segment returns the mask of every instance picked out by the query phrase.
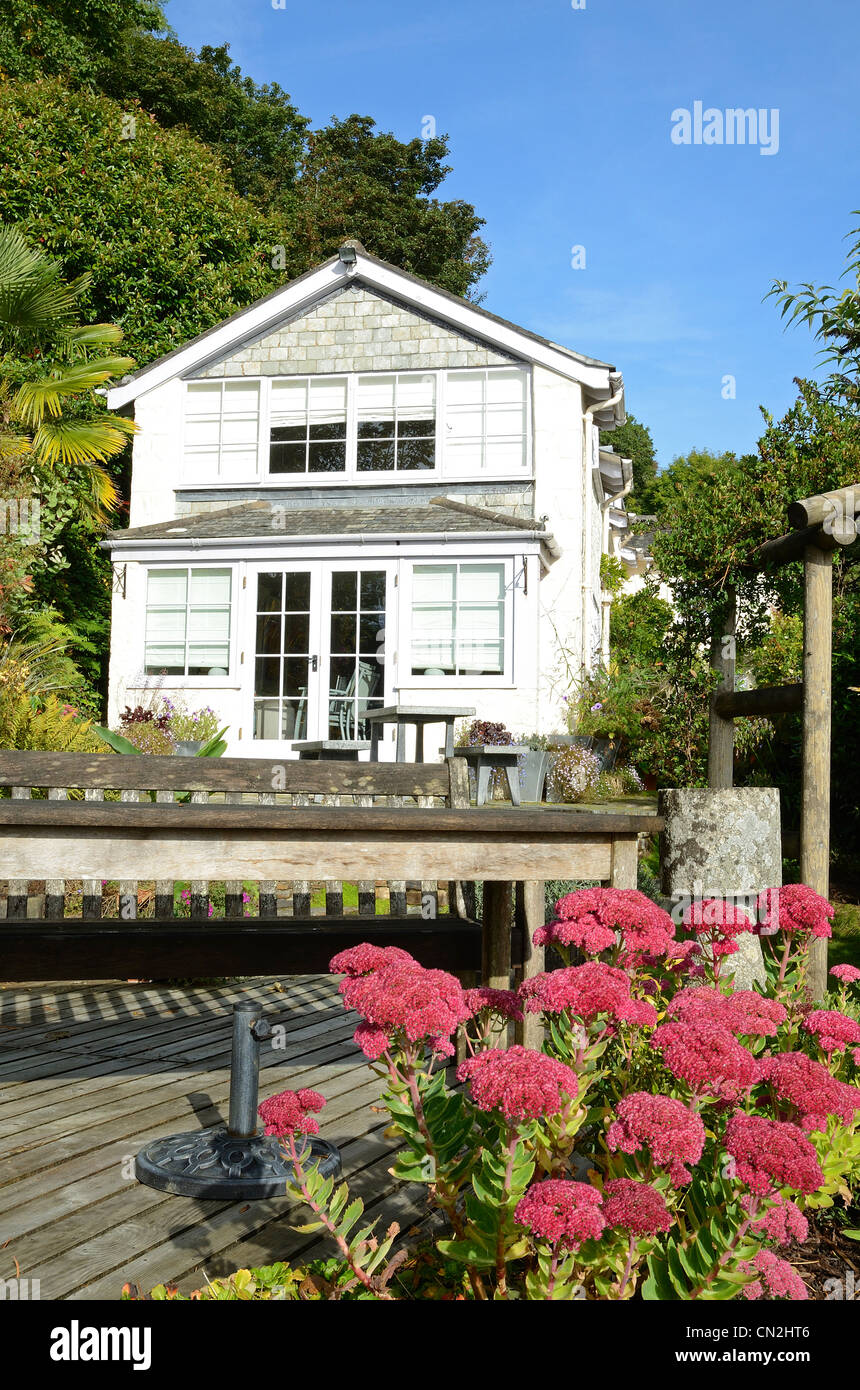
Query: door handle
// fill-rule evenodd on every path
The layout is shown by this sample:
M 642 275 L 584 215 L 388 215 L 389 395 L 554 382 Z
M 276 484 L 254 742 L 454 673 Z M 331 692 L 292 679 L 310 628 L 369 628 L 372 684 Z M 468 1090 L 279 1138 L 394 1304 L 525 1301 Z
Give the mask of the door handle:
M 310 657 L 311 663 L 311 670 L 317 673 L 318 669 L 319 660 L 318 655 L 314 655 Z

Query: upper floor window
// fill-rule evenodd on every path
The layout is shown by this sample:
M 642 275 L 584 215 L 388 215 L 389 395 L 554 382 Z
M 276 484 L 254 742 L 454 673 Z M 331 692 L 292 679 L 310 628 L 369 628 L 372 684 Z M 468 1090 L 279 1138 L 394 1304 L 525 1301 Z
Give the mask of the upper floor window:
M 446 462 L 452 474 L 457 476 L 472 475 L 489 471 L 508 473 L 522 470 L 526 461 L 526 375 L 519 368 L 489 369 L 448 373 L 446 387 L 446 431 L 445 446 Z
M 299 482 L 310 477 L 372 481 L 386 477 L 432 473 L 457 479 L 522 476 L 528 465 L 528 370 L 516 367 L 370 373 L 196 382 L 189 383 L 186 398 L 184 483 L 254 483 L 267 480 Z
M 340 473 L 347 471 L 347 377 L 322 376 L 279 380 L 272 382 L 270 415 L 269 474 Z
M 188 386 L 185 426 L 185 460 L 186 476 L 195 481 L 214 479 L 226 481 L 242 481 L 256 473 L 259 425 L 260 385 L 257 381 L 238 381 L 193 383 Z
M 357 472 L 381 472 L 434 469 L 436 465 L 436 376 L 401 373 L 359 377 L 357 391 Z
M 182 676 L 225 676 L 229 673 L 232 575 L 229 568 L 218 569 L 181 567 L 168 569 L 150 569 L 147 578 L 147 600 L 145 642 L 145 672 L 149 675 Z

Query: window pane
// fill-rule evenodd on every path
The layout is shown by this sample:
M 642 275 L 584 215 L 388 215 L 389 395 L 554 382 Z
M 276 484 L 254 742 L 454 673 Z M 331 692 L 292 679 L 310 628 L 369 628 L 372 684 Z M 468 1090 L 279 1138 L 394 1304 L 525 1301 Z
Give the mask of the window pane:
M 491 438 L 503 436 L 518 437 L 524 433 L 524 415 L 522 406 L 497 406 L 488 409 L 487 418 L 487 435 Z
M 147 595 L 149 604 L 179 604 L 184 607 L 186 601 L 187 585 L 187 570 L 150 570 L 148 574 Z
M 258 577 L 257 590 L 257 612 L 278 612 L 281 608 L 283 577 L 280 573 L 260 573 Z
M 271 393 L 271 415 L 272 421 L 279 420 L 284 416 L 305 415 L 307 410 L 307 381 L 303 378 L 273 381 Z
M 311 423 L 309 427 L 309 437 L 311 441 L 319 440 L 323 441 L 346 440 L 346 421 L 332 421 L 324 423 Z
M 454 444 L 448 443 L 446 452 L 447 460 L 453 475 L 463 476 L 479 472 L 481 468 L 483 459 L 483 447 L 480 440 L 463 444 Z
M 361 574 L 361 609 L 383 610 L 385 606 L 386 590 L 386 575 L 384 571 L 368 571 Z
M 259 655 L 272 654 L 277 654 L 281 652 L 281 621 L 280 616 L 261 616 L 257 619 L 256 642 L 256 650 Z
M 269 472 L 273 474 L 294 474 L 306 472 L 306 445 L 302 443 L 271 443 L 269 453 Z
M 361 617 L 359 623 L 359 649 L 362 655 L 375 657 L 379 649 L 381 640 L 378 636 L 384 624 L 384 617 L 380 614 L 368 614 Z
M 461 602 L 478 602 L 500 600 L 504 597 L 504 570 L 502 565 L 465 565 L 461 567 L 459 579 L 459 595 Z
M 240 414 L 256 417 L 258 411 L 259 395 L 259 385 L 255 382 L 242 381 L 225 383 L 223 407 L 225 417 Z
M 356 607 L 357 581 L 357 574 L 353 570 L 343 572 L 334 572 L 332 576 L 332 611 L 354 611 Z M 362 582 L 362 595 L 364 592 L 364 576 Z
M 514 440 L 504 440 L 492 439 L 488 440 L 486 452 L 486 466 L 496 469 L 500 472 L 510 472 L 524 467 L 526 455 L 525 450 L 525 439 L 521 437 Z
M 357 465 L 358 471 L 393 471 L 395 464 L 395 443 L 361 441 L 358 445 L 358 458 Z
M 431 440 L 435 439 L 435 420 L 433 415 L 421 418 L 399 418 L 397 427 L 398 437 L 401 441 L 405 439 L 414 439 Z
M 346 378 L 323 378 L 310 378 L 309 409 L 312 416 L 319 421 L 321 416 L 329 420 L 345 420 L 346 413 L 347 385 Z
M 202 383 L 190 385 L 187 389 L 186 404 L 186 414 L 190 416 L 204 414 L 220 417 L 221 383 Z
M 284 653 L 306 654 L 309 652 L 309 617 L 305 614 L 287 614 L 284 619 Z
M 359 377 L 358 388 L 358 409 L 363 415 L 393 416 L 394 409 L 395 377 L 392 375 Z
M 354 614 L 332 614 L 331 619 L 331 652 L 339 654 L 344 653 L 352 653 L 356 652 L 357 630 L 357 621 Z
M 413 602 L 422 602 L 430 600 L 453 600 L 455 592 L 456 566 L 436 566 L 416 565 L 413 570 Z
M 185 671 L 185 652 L 184 645 L 180 647 L 151 644 L 147 644 L 146 649 L 145 662 L 147 674 L 183 675 Z
M 435 438 L 427 439 L 407 439 L 399 441 L 397 455 L 397 465 L 399 470 L 420 470 L 433 469 L 435 465 Z
M 485 373 L 481 371 L 469 372 L 455 372 L 448 373 L 447 382 L 447 398 L 449 405 L 457 406 L 462 405 L 479 405 L 483 402 L 484 394 Z
M 421 376 L 403 375 L 398 378 L 397 391 L 397 401 L 398 417 L 405 415 L 416 418 L 432 418 L 435 413 L 435 376 Z
M 254 718 L 254 738 L 276 740 L 280 739 L 280 705 L 277 699 L 255 701 Z
M 282 708 L 281 731 L 281 737 L 286 740 L 301 739 L 307 737 L 307 707 L 305 699 L 296 701 L 285 701 Z
M 522 403 L 525 398 L 525 390 L 526 374 L 518 369 L 506 369 L 499 371 L 490 370 L 487 375 L 487 402 L 491 405 L 495 403 Z
M 191 573 L 191 588 L 190 599 L 192 604 L 229 604 L 231 597 L 231 571 L 227 569 L 219 570 L 193 569 Z
M 226 670 L 229 666 L 229 643 L 193 643 L 189 642 L 188 665 L 189 674 L 198 675 L 209 674 L 212 669 Z
M 185 427 L 185 443 L 187 449 L 215 449 L 217 459 L 217 448 L 220 436 L 219 419 L 200 418 L 188 420 Z
M 276 657 L 258 658 L 255 665 L 255 696 L 270 696 L 279 694 L 280 684 L 280 659 Z
M 283 694 L 289 697 L 306 696 L 308 681 L 308 658 L 299 659 L 295 658 L 288 658 L 284 660 L 283 679 Z
M 306 571 L 296 571 L 285 575 L 285 611 L 308 611 L 310 606 L 310 573 Z
M 374 439 L 393 440 L 395 436 L 395 422 L 393 417 L 383 420 L 366 419 L 358 421 L 357 436 L 359 440 Z
M 346 441 L 329 443 L 310 443 L 308 453 L 308 468 L 310 472 L 341 472 L 345 470 L 346 462 Z
M 272 443 L 284 443 L 295 442 L 304 443 L 307 436 L 307 425 L 303 424 L 283 425 L 272 426 L 270 434 Z

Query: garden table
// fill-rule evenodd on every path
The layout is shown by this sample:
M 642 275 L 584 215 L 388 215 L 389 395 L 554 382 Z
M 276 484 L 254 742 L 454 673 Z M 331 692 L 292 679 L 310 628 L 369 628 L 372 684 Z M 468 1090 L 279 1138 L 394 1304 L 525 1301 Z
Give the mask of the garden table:
M 416 729 L 416 762 L 424 762 L 424 727 L 428 725 L 444 723 L 446 727 L 445 740 L 445 757 L 451 757 L 454 751 L 454 721 L 459 718 L 468 718 L 475 714 L 475 708 L 440 706 L 409 706 L 398 703 L 368 712 L 362 716 L 365 723 L 371 726 L 371 761 L 379 761 L 379 744 L 383 723 L 394 723 L 397 729 L 396 744 L 396 762 L 405 762 L 406 727 L 413 724 Z
M 517 808 L 520 804 L 519 772 L 517 759 L 523 749 L 514 745 L 505 746 L 493 745 L 475 745 L 453 748 L 453 754 L 466 759 L 470 765 L 474 766 L 477 788 L 477 806 L 481 807 L 487 803 L 492 772 L 498 769 L 504 772 L 506 778 L 512 804 Z

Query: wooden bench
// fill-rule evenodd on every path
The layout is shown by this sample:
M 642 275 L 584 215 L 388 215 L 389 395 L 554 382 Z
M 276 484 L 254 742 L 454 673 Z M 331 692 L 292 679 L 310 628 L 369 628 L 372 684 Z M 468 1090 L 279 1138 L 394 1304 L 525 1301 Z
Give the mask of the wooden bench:
M 543 968 L 543 953 L 531 945 L 532 932 L 544 922 L 544 880 L 585 879 L 635 887 L 638 833 L 661 828 L 654 815 L 578 814 L 575 810 L 469 806 L 466 764 L 456 756 L 440 764 L 372 764 L 293 760 L 276 765 L 264 759 L 184 759 L 140 756 L 1 753 L 0 784 L 12 790 L 0 803 L 0 880 L 7 880 L 6 924 L 0 925 L 0 977 L 6 980 L 199 976 L 263 973 L 318 973 L 335 951 L 358 940 L 400 944 L 428 965 L 477 972 L 493 987 L 509 987 L 513 966 L 530 975 Z M 405 885 L 419 881 L 432 910 L 425 916 L 408 914 Z M 484 882 L 482 925 L 467 911 L 463 884 Z M 225 917 L 208 920 L 210 883 L 225 882 Z M 259 918 L 244 919 L 243 885 L 247 881 L 259 883 Z M 175 882 L 190 882 L 190 920 L 184 923 L 175 913 Z M 275 886 L 280 878 L 292 880 L 292 916 L 279 915 Z M 359 918 L 343 916 L 343 881 L 357 881 Z M 104 920 L 103 882 L 119 884 L 118 917 Z M 310 886 L 326 882 L 326 917 L 310 915 Z M 375 888 L 381 878 L 389 878 L 389 915 L 377 915 Z M 68 918 L 68 881 L 81 882 L 81 913 Z M 450 884 L 448 914 L 436 913 L 434 890 L 439 883 Z M 139 884 L 153 883 L 146 911 L 143 915 Z M 513 883 L 518 886 L 516 915 L 511 912 Z

